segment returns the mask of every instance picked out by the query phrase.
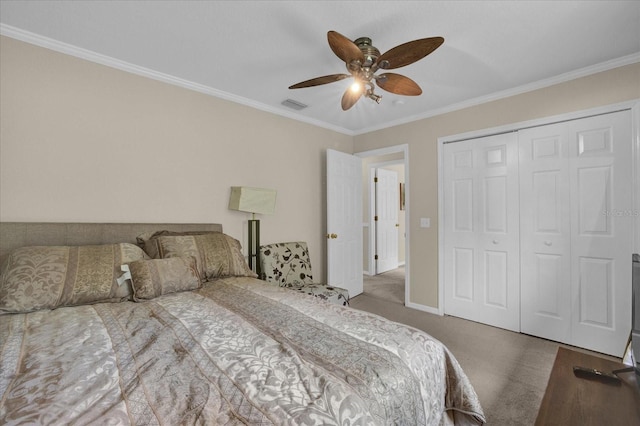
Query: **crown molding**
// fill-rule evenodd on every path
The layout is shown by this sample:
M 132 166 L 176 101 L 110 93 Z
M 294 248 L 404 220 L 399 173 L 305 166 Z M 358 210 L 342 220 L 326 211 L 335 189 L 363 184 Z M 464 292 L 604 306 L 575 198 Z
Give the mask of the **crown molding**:
M 502 91 L 497 92 L 440 108 L 431 110 L 424 113 L 407 117 L 391 122 L 385 123 L 385 126 L 371 127 L 358 131 L 356 135 L 363 134 L 436 116 L 494 101 L 533 91 L 594 74 L 610 70 L 616 68 L 640 62 L 640 51 L 633 54 L 569 72 L 546 79 Z
M 353 132 L 347 129 L 286 111 L 246 98 L 239 96 L 197 83 L 126 62 L 112 57 L 43 36 L 8 25 L 0 23 L 0 35 L 4 36 L 78 58 L 123 71 L 169 84 L 236 103 L 267 112 L 348 135 L 353 136 Z
M 4 24 L 0 23 L 0 35 L 8 37 L 92 62 L 201 93 L 302 122 L 350 136 L 356 136 L 428 118 L 529 92 L 572 80 L 634 63 L 640 62 L 640 52 L 528 84 L 490 94 L 404 118 L 383 124 L 354 131 L 294 113 L 197 83 L 123 61 L 82 48 Z

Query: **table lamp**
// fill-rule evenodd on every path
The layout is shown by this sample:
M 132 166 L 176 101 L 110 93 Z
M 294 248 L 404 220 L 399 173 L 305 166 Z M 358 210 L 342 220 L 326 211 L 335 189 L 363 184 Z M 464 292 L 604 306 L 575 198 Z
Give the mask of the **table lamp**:
M 261 277 L 261 271 L 259 255 L 260 239 L 260 221 L 254 216 L 257 214 L 273 214 L 275 209 L 275 205 L 277 190 L 238 186 L 232 186 L 228 209 L 252 213 L 252 217 L 248 222 L 248 266 Z

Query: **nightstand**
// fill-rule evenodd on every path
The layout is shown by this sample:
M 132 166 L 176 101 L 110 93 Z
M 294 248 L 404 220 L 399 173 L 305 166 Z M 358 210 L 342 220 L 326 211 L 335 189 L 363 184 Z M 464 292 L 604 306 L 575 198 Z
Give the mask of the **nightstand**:
M 617 385 L 606 384 L 599 381 L 579 378 L 574 375 L 573 370 L 574 366 L 593 368 L 608 373 L 614 370 L 625 368 L 623 364 L 615 362 L 602 358 L 560 347 L 558 352 L 538 414 L 535 425 L 561 425 L 565 426 L 574 425 L 587 426 L 592 425 L 621 426 L 640 425 L 640 389 L 637 382 L 638 378 L 634 372 L 620 373 L 621 383 Z

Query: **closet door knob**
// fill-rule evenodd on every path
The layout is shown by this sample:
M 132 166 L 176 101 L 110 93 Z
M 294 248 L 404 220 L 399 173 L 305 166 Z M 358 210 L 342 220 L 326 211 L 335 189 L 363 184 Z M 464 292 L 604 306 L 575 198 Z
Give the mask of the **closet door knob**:
M 544 244 L 547 246 L 551 246 L 552 244 L 552 242 L 550 241 L 544 241 Z
M 499 242 L 499 241 L 494 239 L 492 242 L 494 244 L 498 244 Z

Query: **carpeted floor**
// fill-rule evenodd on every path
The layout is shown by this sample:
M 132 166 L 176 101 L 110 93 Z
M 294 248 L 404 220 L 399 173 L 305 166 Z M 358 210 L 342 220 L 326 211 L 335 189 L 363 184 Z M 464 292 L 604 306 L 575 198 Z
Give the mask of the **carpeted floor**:
M 421 329 L 445 344 L 454 355 L 468 376 L 478 395 L 486 416 L 488 425 L 533 425 L 545 390 L 559 344 L 547 340 L 505 330 L 450 316 L 440 316 L 404 307 L 404 269 L 400 269 L 375 276 L 364 276 L 364 293 L 350 300 L 351 307 L 374 313 L 395 321 Z
M 384 299 L 391 302 L 404 305 L 405 296 L 404 294 L 405 288 L 404 284 L 405 276 L 405 272 L 404 267 L 402 267 L 378 275 L 364 276 L 364 290 L 367 294 L 375 297 Z

